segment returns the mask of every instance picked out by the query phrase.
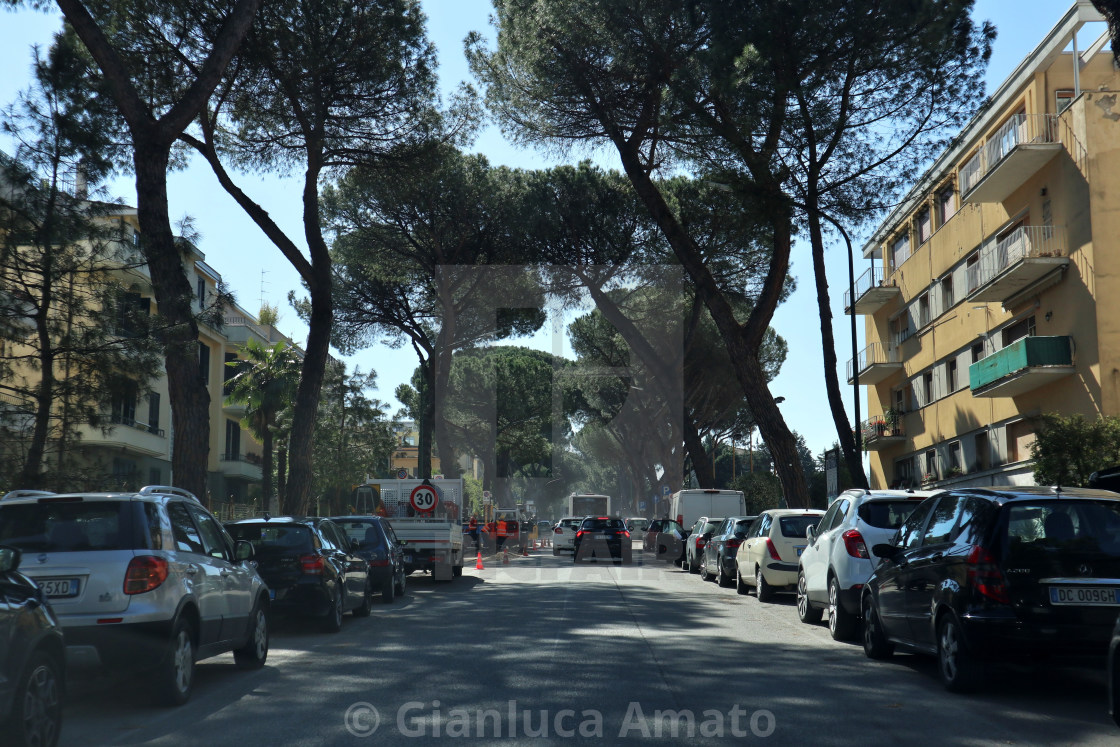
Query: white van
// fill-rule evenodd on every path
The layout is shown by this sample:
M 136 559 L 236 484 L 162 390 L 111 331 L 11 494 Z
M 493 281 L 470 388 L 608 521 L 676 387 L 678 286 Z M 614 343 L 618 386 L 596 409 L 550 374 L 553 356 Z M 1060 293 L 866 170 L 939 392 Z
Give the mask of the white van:
M 690 528 L 701 516 L 716 517 L 726 517 L 747 515 L 745 497 L 741 491 L 722 489 L 684 489 L 671 496 L 669 518 L 674 519 L 683 527 Z

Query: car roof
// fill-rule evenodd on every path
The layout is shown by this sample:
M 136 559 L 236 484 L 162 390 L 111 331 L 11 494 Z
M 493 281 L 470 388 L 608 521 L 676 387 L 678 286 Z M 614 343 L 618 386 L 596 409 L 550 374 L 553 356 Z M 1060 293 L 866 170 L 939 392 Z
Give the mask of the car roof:
M 948 492 L 943 489 L 932 490 L 896 489 L 880 489 L 866 490 L 858 488 L 852 488 L 844 491 L 830 502 L 830 506 L 842 497 L 853 499 L 859 502 L 875 500 L 896 500 L 900 499 L 913 500 L 922 500 Z
M 825 511 L 818 509 L 793 509 L 787 508 L 785 509 L 769 509 L 762 512 L 760 516 L 764 514 L 776 517 L 795 515 L 823 515 Z
M 56 493 L 48 491 L 22 489 L 11 491 L 0 498 L 0 502 L 17 503 L 33 503 L 43 499 L 67 499 L 80 498 L 84 500 L 105 501 L 120 501 L 140 498 L 163 497 L 178 497 L 190 500 L 200 505 L 202 504 L 195 495 L 185 489 L 166 485 L 147 485 L 136 491 L 126 491 L 98 492 L 78 491 L 66 493 Z
M 950 491 L 954 494 L 984 497 L 1002 504 L 1015 499 L 1036 500 L 1043 498 L 1059 499 L 1064 498 L 1087 498 L 1109 500 L 1120 500 L 1120 494 L 1102 489 L 1053 486 L 993 486 L 981 488 L 963 488 Z

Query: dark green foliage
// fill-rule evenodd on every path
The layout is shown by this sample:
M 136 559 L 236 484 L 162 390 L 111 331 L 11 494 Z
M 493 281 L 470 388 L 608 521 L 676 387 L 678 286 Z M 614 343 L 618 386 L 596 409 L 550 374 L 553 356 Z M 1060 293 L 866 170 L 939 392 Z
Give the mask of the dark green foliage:
M 1087 420 L 1081 415 L 1063 416 L 1055 414 L 1045 414 L 1039 417 L 1036 439 L 1031 446 L 1031 457 L 1034 461 L 1034 476 L 1036 484 L 1075 487 L 1088 487 L 1090 476 L 1093 472 L 1120 465 L 1120 417 L 1112 416 Z

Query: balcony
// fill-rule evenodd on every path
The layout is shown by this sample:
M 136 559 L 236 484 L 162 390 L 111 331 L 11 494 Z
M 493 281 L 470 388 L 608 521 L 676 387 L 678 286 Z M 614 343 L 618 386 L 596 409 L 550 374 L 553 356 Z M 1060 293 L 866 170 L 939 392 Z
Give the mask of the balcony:
M 100 427 L 84 426 L 79 428 L 82 445 L 88 447 L 108 447 L 121 448 L 124 452 L 140 455 L 165 457 L 169 455 L 169 442 L 163 429 L 155 428 L 146 423 L 128 419 L 118 419 L 104 432 Z
M 904 368 L 899 358 L 897 347 L 887 348 L 880 343 L 872 343 L 861 351 L 856 359 L 847 361 L 847 380 L 849 384 L 855 384 L 857 374 L 860 385 L 871 385 L 879 383 Z
M 984 144 L 973 158 L 961 169 L 960 176 L 962 201 L 966 203 L 1001 203 L 1064 148 L 1058 136 L 1058 117 L 1052 114 L 1018 114 L 1013 116 Z
M 1053 381 L 1074 373 L 1071 338 L 1067 336 L 1034 336 L 1023 338 L 995 353 L 971 365 L 969 369 L 970 390 L 974 397 L 1013 397 L 1049 384 Z
M 852 304 L 851 291 L 845 291 L 844 298 L 844 304 L 845 314 L 872 315 L 888 303 L 901 296 L 901 289 L 892 284 L 886 284 L 883 267 L 875 265 L 862 274 L 855 282 L 855 304 Z
M 260 456 L 252 453 L 224 453 L 220 456 L 219 465 L 219 472 L 229 479 L 252 481 L 260 481 L 263 477 L 263 472 Z
M 1016 295 L 1039 286 L 1051 275 L 1056 280 L 1060 271 L 1069 264 L 1065 229 L 1059 226 L 1021 226 L 999 241 L 991 239 L 980 248 L 978 261 L 967 268 L 968 295 L 966 300 L 1004 302 Z
M 896 414 L 894 422 L 890 423 L 882 416 L 877 416 L 861 422 L 860 427 L 862 446 L 864 451 L 878 451 L 889 447 L 895 444 L 905 442 L 906 438 L 902 424 L 902 420 Z

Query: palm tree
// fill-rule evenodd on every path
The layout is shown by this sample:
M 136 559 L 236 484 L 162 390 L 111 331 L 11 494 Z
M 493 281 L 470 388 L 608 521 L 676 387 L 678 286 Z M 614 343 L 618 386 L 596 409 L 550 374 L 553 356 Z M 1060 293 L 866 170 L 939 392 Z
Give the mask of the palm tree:
M 275 428 L 280 413 L 293 405 L 299 382 L 301 362 L 294 349 L 281 341 L 269 347 L 251 338 L 242 349 L 243 360 L 227 361 L 227 365 L 240 369 L 227 383 L 227 403 L 246 405 L 246 414 L 241 423 L 263 444 L 263 497 L 274 512 L 279 508 L 273 504 L 273 444 Z

